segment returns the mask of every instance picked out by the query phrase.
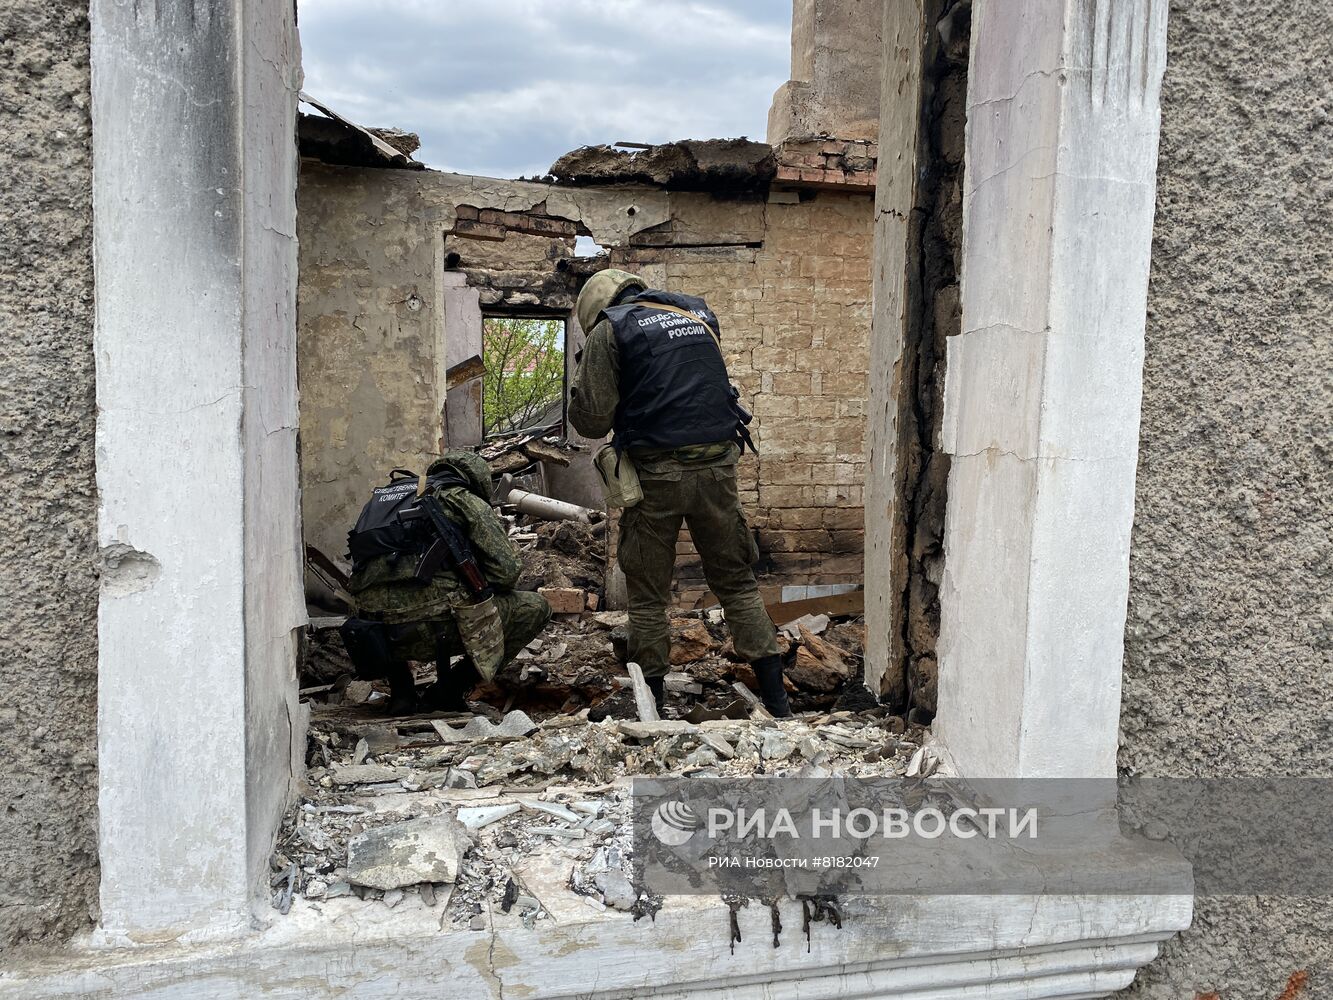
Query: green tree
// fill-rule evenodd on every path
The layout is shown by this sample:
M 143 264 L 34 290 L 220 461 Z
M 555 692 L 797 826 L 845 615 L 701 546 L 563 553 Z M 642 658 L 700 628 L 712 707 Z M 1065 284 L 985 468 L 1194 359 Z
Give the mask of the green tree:
M 483 382 L 483 424 L 485 434 L 504 433 L 524 428 L 540 420 L 543 414 L 563 399 L 565 372 L 564 343 L 565 322 L 557 319 L 526 319 L 490 317 L 483 321 L 483 358 L 486 370 Z

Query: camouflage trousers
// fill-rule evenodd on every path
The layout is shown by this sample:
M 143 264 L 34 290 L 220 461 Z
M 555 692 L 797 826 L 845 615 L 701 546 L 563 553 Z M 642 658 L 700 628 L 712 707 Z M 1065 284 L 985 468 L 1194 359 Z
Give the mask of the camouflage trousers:
M 542 631 L 551 618 L 551 608 L 545 598 L 533 591 L 496 592 L 494 597 L 500 616 L 505 637 L 505 662 L 511 660 L 522 648 Z M 462 641 L 452 616 L 442 619 L 388 626 L 392 653 L 397 658 L 424 662 L 435 660 L 437 656 L 436 636 L 443 636 L 442 647 L 448 657 L 466 654 Z M 447 669 L 447 661 L 436 666 Z
M 681 463 L 659 471 L 639 470 L 644 499 L 622 513 L 617 560 L 626 577 L 628 600 L 628 655 L 649 677 L 665 675 L 670 665 L 670 635 L 667 615 L 680 526 L 685 523 L 700 557 L 707 584 L 721 602 L 737 655 L 749 661 L 777 654 L 776 631 L 759 594 L 752 567 L 759 555 L 739 504 L 735 464 L 695 466 Z

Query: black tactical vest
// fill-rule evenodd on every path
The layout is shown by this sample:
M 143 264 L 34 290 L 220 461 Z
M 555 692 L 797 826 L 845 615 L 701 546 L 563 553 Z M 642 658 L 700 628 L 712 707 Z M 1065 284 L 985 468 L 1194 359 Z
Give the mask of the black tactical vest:
M 715 335 L 717 319 L 702 298 L 649 289 L 603 311 L 613 327 L 619 355 L 619 402 L 614 422 L 616 448 L 674 448 L 736 439 L 739 425 L 725 363 Z M 657 302 L 703 317 L 695 320 L 672 311 L 654 308 Z
M 355 571 L 374 558 L 387 555 L 396 559 L 403 556 L 417 557 L 426 550 L 435 538 L 434 532 L 424 520 L 405 524 L 397 516 L 399 512 L 416 504 L 419 482 L 417 475 L 404 470 L 394 470 L 387 485 L 373 489 L 370 501 L 365 504 L 354 527 L 348 534 L 348 552 Z M 450 467 L 426 479 L 427 492 L 453 486 L 467 486 L 466 480 Z

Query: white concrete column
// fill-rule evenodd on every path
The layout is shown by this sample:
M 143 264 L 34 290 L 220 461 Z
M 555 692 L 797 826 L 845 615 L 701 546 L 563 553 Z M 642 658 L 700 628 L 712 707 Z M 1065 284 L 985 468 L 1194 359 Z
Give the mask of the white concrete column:
M 1152 227 L 1167 0 L 976 0 L 972 36 L 967 129 L 961 334 L 949 342 L 943 446 L 952 456 L 945 544 L 937 733 L 964 774 L 1005 776 L 1114 775 L 1139 417 L 1147 283 Z
M 101 899 L 103 928 L 109 938 L 141 941 L 224 935 L 249 928 L 267 887 L 267 859 L 274 830 L 291 791 L 292 760 L 304 738 L 295 700 L 294 629 L 303 621 L 295 428 L 295 107 L 300 65 L 292 4 L 278 0 L 169 4 L 92 0 L 92 28 L 99 526 L 104 562 L 99 618 L 99 730 Z

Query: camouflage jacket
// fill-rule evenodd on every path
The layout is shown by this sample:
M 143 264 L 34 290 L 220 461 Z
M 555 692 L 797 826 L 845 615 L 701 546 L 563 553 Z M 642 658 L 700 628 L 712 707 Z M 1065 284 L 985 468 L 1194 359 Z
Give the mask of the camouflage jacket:
M 619 354 L 612 324 L 604 317 L 593 327 L 583 348 L 571 386 L 568 419 L 578 432 L 588 438 L 602 438 L 612 432 L 619 403 Z M 724 441 L 662 451 L 635 449 L 630 451 L 640 475 L 670 474 L 675 468 L 735 464 L 741 452 L 732 441 Z
M 414 580 L 415 561 L 409 558 L 395 559 L 385 556 L 372 560 L 353 574 L 348 589 L 355 601 L 357 614 L 367 613 L 390 624 L 447 619 L 456 604 L 472 603 L 473 597 L 451 569 L 441 568 L 431 583 L 423 586 Z M 464 529 L 485 579 L 498 591 L 512 591 L 522 572 L 522 562 L 508 539 L 505 528 L 489 504 L 464 487 L 454 486 L 434 491 L 447 518 Z

